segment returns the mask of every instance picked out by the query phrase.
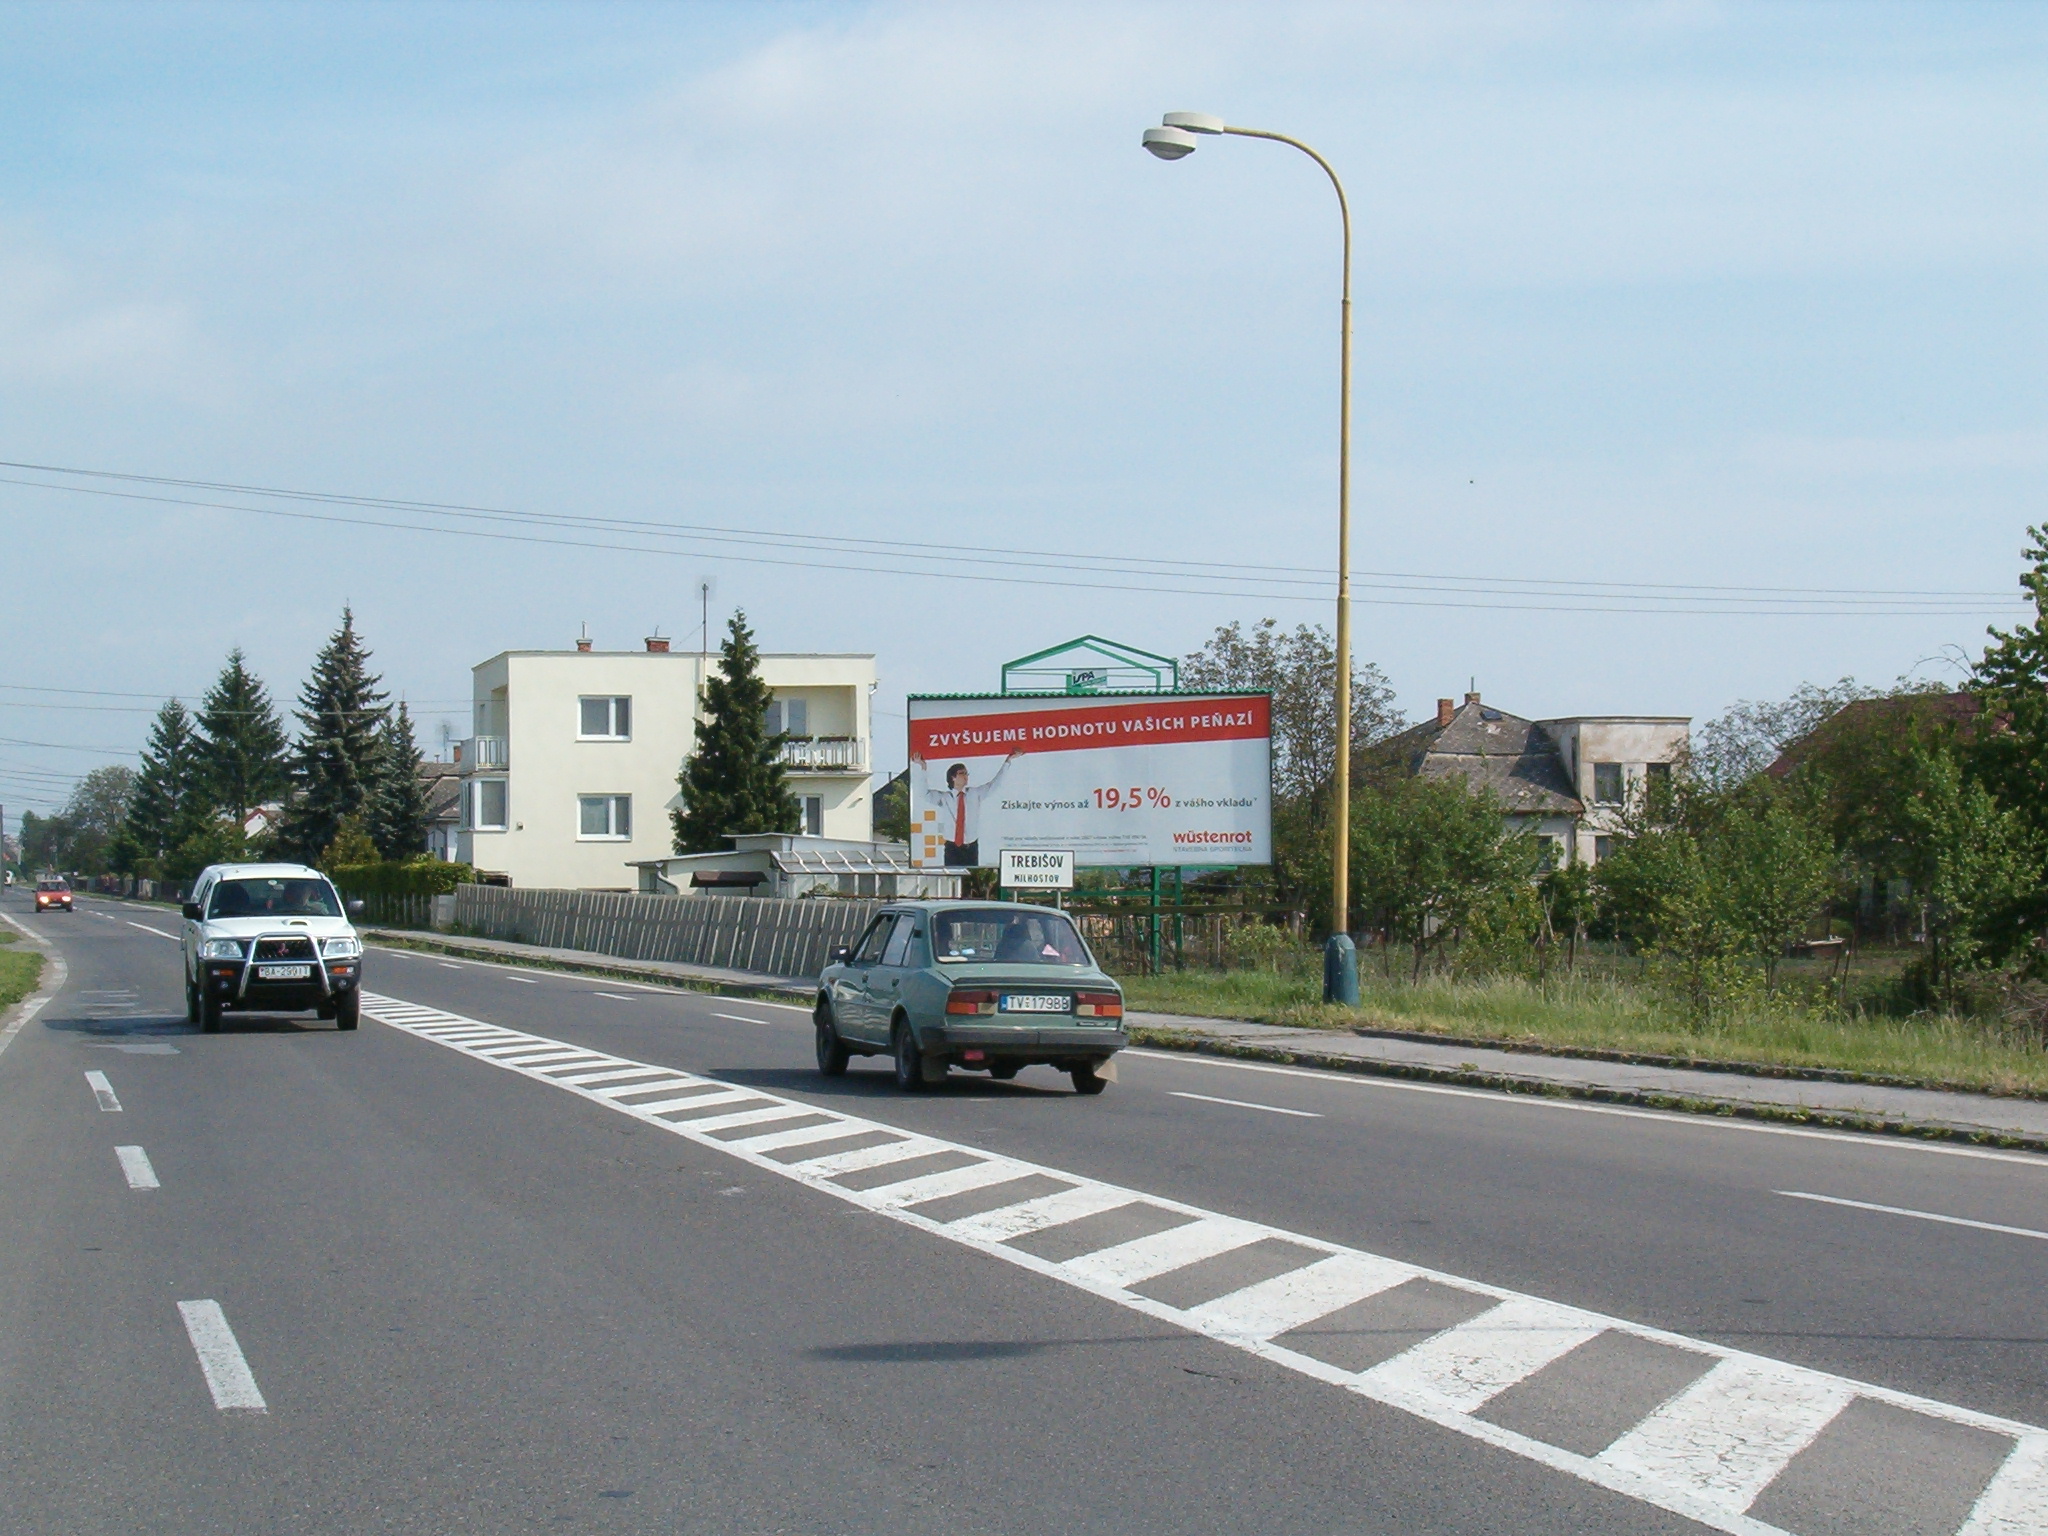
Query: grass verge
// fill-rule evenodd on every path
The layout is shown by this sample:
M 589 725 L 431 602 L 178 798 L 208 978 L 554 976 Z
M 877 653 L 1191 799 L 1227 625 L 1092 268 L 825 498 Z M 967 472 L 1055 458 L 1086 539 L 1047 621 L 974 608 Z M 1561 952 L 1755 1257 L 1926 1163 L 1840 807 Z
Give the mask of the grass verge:
M 2048 1096 L 2048 1052 L 2039 1040 L 2001 1030 L 1989 1021 L 1946 1015 L 1895 1018 L 1860 1016 L 1771 1003 L 1731 1007 L 1706 1027 L 1689 1026 L 1672 1003 L 1649 986 L 1614 979 L 1556 978 L 1546 985 L 1520 978 L 1430 979 L 1415 984 L 1362 975 L 1360 1005 L 1355 1011 L 1320 1003 L 1320 978 L 1249 970 L 1223 973 L 1184 972 L 1122 979 L 1129 1005 L 1138 1010 L 1229 1018 L 1323 1030 L 1384 1029 L 1560 1053 L 1599 1052 L 1711 1065 L 1749 1064 L 1794 1071 L 1824 1071 L 1940 1087 L 2032 1096 Z
M 0 930 L 0 1011 L 8 1008 L 34 992 L 39 981 L 43 963 L 43 955 L 33 948 L 17 944 L 18 935 L 10 930 Z

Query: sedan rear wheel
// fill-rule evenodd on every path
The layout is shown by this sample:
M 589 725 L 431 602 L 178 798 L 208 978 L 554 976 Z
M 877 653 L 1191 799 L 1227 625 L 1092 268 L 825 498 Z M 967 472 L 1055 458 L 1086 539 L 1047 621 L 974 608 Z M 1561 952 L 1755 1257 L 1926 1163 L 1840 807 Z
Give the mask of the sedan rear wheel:
M 913 1032 L 907 1023 L 899 1020 L 892 1034 L 895 1082 L 898 1088 L 906 1092 L 922 1092 L 925 1086 L 922 1053 L 919 1049 Z
M 1108 1085 L 1108 1078 L 1098 1075 L 1096 1063 L 1083 1063 L 1070 1069 L 1069 1075 L 1077 1094 L 1091 1096 L 1101 1094 Z

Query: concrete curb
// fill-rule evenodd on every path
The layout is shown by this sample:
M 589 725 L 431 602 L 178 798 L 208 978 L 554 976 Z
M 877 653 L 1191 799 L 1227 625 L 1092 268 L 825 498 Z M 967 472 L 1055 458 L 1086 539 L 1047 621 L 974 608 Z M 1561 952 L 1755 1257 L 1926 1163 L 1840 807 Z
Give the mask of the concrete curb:
M 1959 1125 L 1864 1115 L 1852 1112 L 1589 1085 L 1579 1085 L 1505 1074 L 1335 1055 L 1234 1041 L 1152 1026 L 1132 1026 L 1132 1043 L 1161 1049 L 1363 1075 L 1446 1084 L 1528 1096 L 1562 1098 L 1708 1116 L 1748 1119 L 1801 1126 L 2048 1154 L 2048 1137 Z

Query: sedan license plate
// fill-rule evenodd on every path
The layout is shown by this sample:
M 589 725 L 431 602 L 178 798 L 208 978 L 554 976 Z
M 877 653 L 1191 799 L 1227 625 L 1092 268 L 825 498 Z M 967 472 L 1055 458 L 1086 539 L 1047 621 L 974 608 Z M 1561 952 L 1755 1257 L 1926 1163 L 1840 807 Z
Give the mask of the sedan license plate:
M 1004 1012 L 1055 1013 L 1069 1013 L 1072 1008 L 1071 998 L 1064 995 L 1042 994 L 1003 994 L 1000 1001 L 1000 1009 Z
M 260 965 L 257 969 L 257 979 L 268 981 L 301 980 L 310 979 L 312 967 L 308 964 L 281 964 L 279 965 Z

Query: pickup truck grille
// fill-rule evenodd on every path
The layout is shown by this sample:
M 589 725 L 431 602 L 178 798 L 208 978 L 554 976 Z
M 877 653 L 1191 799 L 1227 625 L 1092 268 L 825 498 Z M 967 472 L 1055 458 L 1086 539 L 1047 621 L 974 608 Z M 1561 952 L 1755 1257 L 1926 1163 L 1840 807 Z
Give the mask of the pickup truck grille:
M 258 940 L 254 959 L 261 961 L 292 960 L 311 960 L 315 958 L 315 950 L 311 938 L 294 937 Z

